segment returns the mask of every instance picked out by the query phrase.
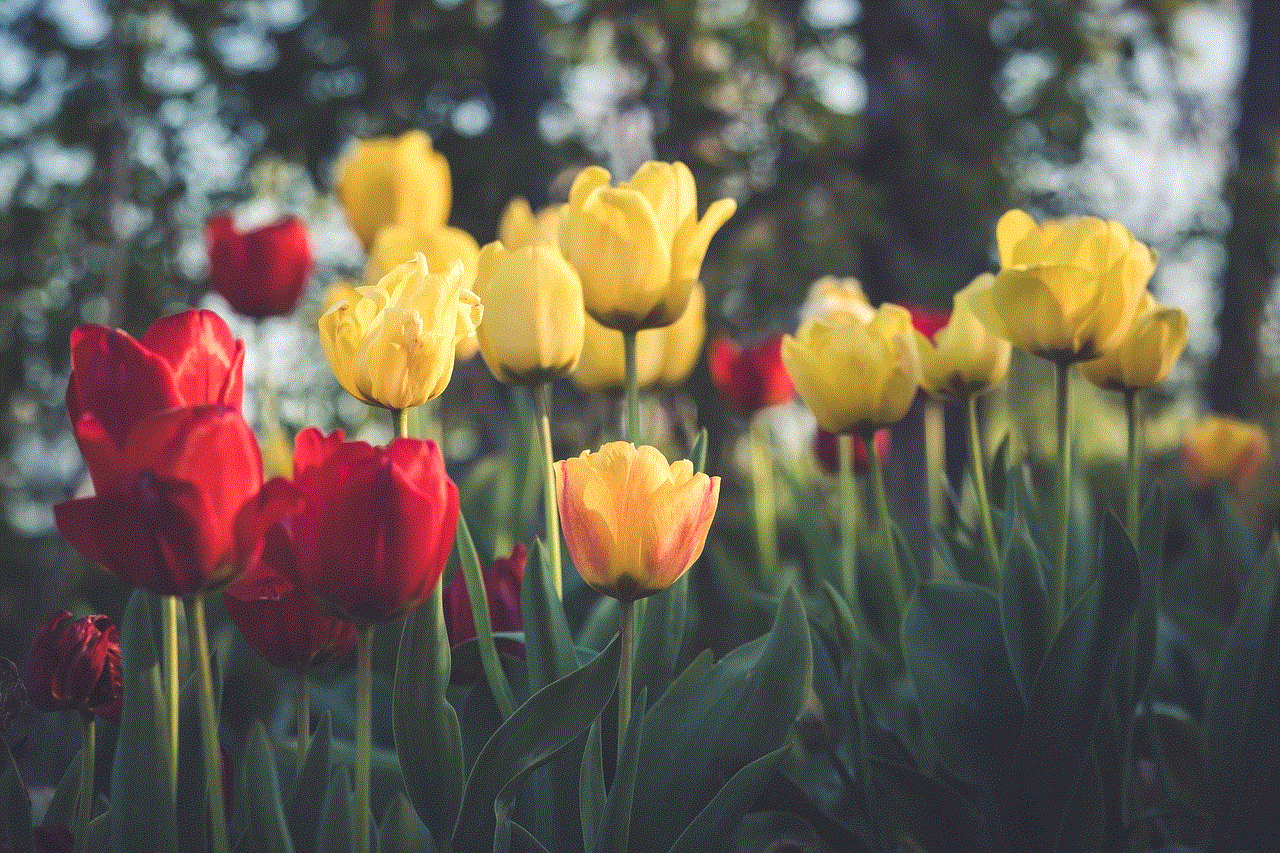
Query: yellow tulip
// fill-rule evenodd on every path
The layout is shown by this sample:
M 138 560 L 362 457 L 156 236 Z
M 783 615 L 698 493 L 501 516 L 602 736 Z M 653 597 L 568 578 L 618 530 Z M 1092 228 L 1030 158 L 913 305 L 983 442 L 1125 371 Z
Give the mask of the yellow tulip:
M 693 464 L 685 459 L 669 464 L 661 452 L 652 447 L 612 441 L 594 453 L 585 450 L 580 456 L 555 463 L 557 503 L 567 548 L 579 575 L 596 590 L 627 603 L 667 589 L 691 567 L 702 551 L 717 505 L 721 478 L 693 472 Z
M 835 321 L 804 320 L 796 334 L 783 337 L 782 358 L 799 394 L 824 429 L 833 433 L 866 435 L 900 420 L 910 407 L 920 380 L 921 368 L 909 312 L 899 305 L 883 304 L 866 324 L 851 316 L 838 317 Z
M 516 197 L 510 201 L 502 213 L 498 228 L 498 238 L 508 250 L 514 251 L 528 245 L 548 243 L 558 245 L 561 204 L 548 205 L 533 213 L 527 200 L 522 197 Z
M 698 363 L 706 335 L 706 299 L 704 287 L 698 282 L 691 292 L 684 312 L 674 323 L 661 329 L 647 330 L 641 334 L 656 334 L 661 336 L 662 365 L 656 382 L 669 387 L 680 386 Z
M 475 294 L 463 287 L 463 269 L 458 263 L 448 273 L 429 274 L 425 258 L 419 254 L 412 260 L 395 268 L 376 284 L 332 292 L 330 305 L 319 321 L 320 338 L 330 365 L 341 386 L 362 402 L 395 410 L 417 406 L 439 395 L 450 381 L 455 361 L 455 348 L 462 339 L 473 334 L 482 317 L 482 307 Z
M 624 353 L 622 332 L 604 327 L 586 314 L 584 321 L 584 336 L 581 356 L 570 378 L 581 390 L 592 393 L 618 393 L 625 390 Z M 637 388 L 644 389 L 657 384 L 664 370 L 663 329 L 649 329 L 638 332 L 636 349 L 637 371 Z
M 1182 464 L 1187 477 L 1196 488 L 1203 488 L 1214 483 L 1228 484 L 1240 488 L 1247 486 L 1270 455 L 1269 442 L 1266 433 L 1257 425 L 1224 416 L 1208 416 L 1186 433 L 1182 443 Z
M 1187 343 L 1188 316 L 1181 309 L 1164 307 L 1144 290 L 1135 319 L 1128 333 L 1114 351 L 1099 359 L 1082 363 L 1081 371 L 1090 382 L 1104 389 L 1123 392 L 1150 389 L 1163 382 L 1170 372 Z
M 800 319 L 811 319 L 832 320 L 846 316 L 852 316 L 864 323 L 869 322 L 875 311 L 868 300 L 857 278 L 840 278 L 833 276 L 824 276 L 811 284 L 808 293 L 799 313 Z
M 553 245 L 528 246 L 509 252 L 500 241 L 485 246 L 480 255 L 475 290 L 485 307 L 484 317 L 477 331 L 480 349 L 487 365 L 497 380 L 511 384 L 538 384 L 555 380 L 568 374 L 577 362 L 583 347 L 584 316 L 580 284 L 577 274 Z
M 446 226 L 428 228 L 419 226 L 389 225 L 379 231 L 371 246 L 365 269 L 364 284 L 375 284 L 394 268 L 413 259 L 416 254 L 424 255 L 429 272 L 442 273 L 451 269 L 456 261 L 463 265 L 463 285 L 469 288 L 476 275 L 479 246 L 471 235 L 460 229 Z
M 443 226 L 448 220 L 452 199 L 451 177 L 447 159 L 433 148 L 430 136 L 419 130 L 412 130 L 396 138 L 380 137 L 355 141 L 350 154 L 338 165 L 335 181 L 337 194 L 348 215 L 353 230 L 367 250 L 385 225 L 396 224 L 432 229 Z
M 919 332 L 914 332 L 921 363 L 921 387 L 935 399 L 962 400 L 989 391 L 1002 381 L 1008 370 L 1011 354 L 1009 342 L 992 334 L 973 312 L 972 301 L 976 294 L 990 288 L 994 282 L 994 275 L 982 274 L 954 296 L 952 313 L 946 325 L 937 332 L 933 342 Z
M 651 162 L 644 164 L 632 179 L 613 188 L 609 171 L 595 166 L 582 170 L 572 185 L 569 201 L 561 215 L 560 248 L 582 277 L 585 311 L 606 327 L 630 332 L 669 325 L 682 314 L 698 277 L 710 239 L 737 209 L 733 199 L 721 199 L 711 204 L 701 221 L 697 217 L 696 192 L 692 175 L 684 164 Z
M 1021 349 L 1058 364 L 1092 360 L 1111 352 L 1119 345 L 1133 321 L 1138 305 L 1156 265 L 1156 254 L 1138 240 L 1120 223 L 1091 217 L 1047 222 L 1039 226 L 1022 210 L 1010 210 L 997 223 L 997 240 L 1002 268 L 992 288 L 974 306 L 986 326 Z

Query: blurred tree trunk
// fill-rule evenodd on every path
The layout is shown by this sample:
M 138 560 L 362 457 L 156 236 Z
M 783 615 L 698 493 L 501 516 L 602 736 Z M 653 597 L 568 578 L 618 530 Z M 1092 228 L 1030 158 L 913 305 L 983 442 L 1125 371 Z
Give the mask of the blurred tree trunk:
M 1219 350 L 1210 365 L 1207 389 L 1208 402 L 1213 410 L 1243 415 L 1258 414 L 1249 410 L 1258 398 L 1259 331 L 1277 273 L 1275 247 L 1280 235 L 1280 194 L 1276 179 L 1280 141 L 1280 3 L 1254 0 L 1249 13 L 1248 55 L 1240 87 L 1240 117 L 1236 131 L 1237 165 L 1228 185 L 1233 218 L 1226 239 L 1227 260 L 1222 283 L 1222 309 L 1217 322 L 1220 338 Z
M 513 184 L 508 195 L 521 195 L 527 198 L 535 210 L 548 202 L 548 184 L 552 173 L 551 156 L 539 130 L 538 117 L 548 91 L 537 19 L 540 6 L 532 0 L 504 0 L 499 32 L 494 44 L 493 66 L 496 75 L 490 89 L 495 99 L 502 136 L 507 142 L 507 162 L 516 167 L 508 170 L 507 179 Z

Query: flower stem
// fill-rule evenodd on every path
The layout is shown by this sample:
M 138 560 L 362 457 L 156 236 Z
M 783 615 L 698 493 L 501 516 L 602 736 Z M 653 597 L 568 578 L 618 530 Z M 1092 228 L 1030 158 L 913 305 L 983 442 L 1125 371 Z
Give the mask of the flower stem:
M 853 442 L 856 438 L 851 435 L 837 435 L 839 462 L 840 519 L 841 523 L 841 572 L 840 585 L 851 612 L 860 613 L 857 579 L 857 521 L 858 517 L 857 496 L 853 468 Z
M 624 359 L 626 390 L 627 422 L 627 432 L 625 440 L 638 445 L 639 439 L 639 417 L 636 351 L 638 331 L 623 331 Z
M 1000 558 L 995 536 L 984 470 L 985 466 L 978 420 L 976 395 L 970 395 L 967 401 L 968 432 L 971 460 L 971 469 L 979 507 L 980 520 L 989 569 L 988 584 L 991 588 L 995 589 L 1000 573 Z
M 179 748 L 179 730 L 180 680 L 178 627 L 180 602 L 177 596 L 162 596 L 162 639 L 164 658 L 164 684 L 166 695 L 170 740 L 170 765 L 173 770 L 172 781 L 176 793 L 176 784 Z
M 355 769 L 354 833 L 357 853 L 370 853 L 370 825 L 371 706 L 372 676 L 372 625 L 364 625 L 357 628 L 356 764 Z
M 309 666 L 304 666 L 299 670 L 298 679 L 298 688 L 296 714 L 297 739 L 296 748 L 297 770 L 299 777 L 302 771 L 305 755 L 309 747 L 310 729 L 309 684 Z
M 410 436 L 409 423 L 409 415 L 410 409 L 402 409 L 394 410 L 394 414 L 396 427 L 396 437 L 402 438 L 406 438 Z
M 213 685 L 211 664 L 203 598 L 196 596 L 189 600 L 191 636 L 200 676 L 199 706 L 205 768 L 206 785 L 212 840 L 212 853 L 228 853 L 228 839 L 218 740 L 218 724 Z
M 95 753 L 96 731 L 96 717 L 88 713 L 82 713 L 82 761 L 79 784 L 78 802 L 74 830 L 74 853 L 83 853 L 87 850 L 88 830 L 93 805 L 96 759 Z
M 905 584 L 894 538 L 892 521 L 889 510 L 885 488 L 882 468 L 874 442 L 874 432 L 869 432 L 863 438 L 869 463 L 885 551 L 888 562 L 890 587 L 893 597 L 895 620 L 901 615 L 905 602 Z
M 924 439 L 928 525 L 930 529 L 941 529 L 947 527 L 946 514 L 947 502 L 945 491 L 947 481 L 946 464 L 945 420 L 942 402 L 926 395 L 922 410 L 922 427 Z M 943 568 L 941 557 L 936 549 L 930 548 L 929 577 L 936 578 L 942 574 Z
M 1070 431 L 1070 399 L 1069 362 L 1056 363 L 1056 399 L 1058 479 L 1057 510 L 1057 548 L 1053 570 L 1049 579 L 1049 617 L 1048 624 L 1051 631 L 1056 631 L 1062 620 L 1065 609 L 1065 595 L 1068 549 L 1070 534 L 1070 518 L 1072 467 Z
M 550 383 L 541 383 L 536 387 L 534 396 L 539 430 L 545 465 L 544 480 L 544 502 L 546 537 L 549 550 L 553 584 L 557 598 L 563 599 L 560 539 L 555 483 L 554 456 L 551 437 L 549 413 L 550 409 Z
M 778 583 L 779 563 L 773 461 L 770 449 L 770 435 L 767 421 L 757 415 L 752 418 L 750 433 L 754 522 L 759 555 L 761 574 L 766 589 L 773 591 Z
M 621 639 L 621 655 L 619 665 L 618 704 L 618 755 L 621 756 L 631 714 L 632 666 L 634 623 L 634 601 L 620 601 Z
M 1140 521 L 1140 457 L 1142 440 L 1139 404 L 1136 391 L 1127 389 L 1124 393 L 1128 432 L 1127 461 L 1127 477 L 1126 528 L 1133 542 L 1137 544 Z

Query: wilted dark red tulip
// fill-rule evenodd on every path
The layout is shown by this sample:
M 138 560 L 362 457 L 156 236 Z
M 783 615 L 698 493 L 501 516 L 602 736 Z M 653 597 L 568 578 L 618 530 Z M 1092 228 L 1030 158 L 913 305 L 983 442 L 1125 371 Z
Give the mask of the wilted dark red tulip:
M 838 436 L 819 427 L 814 440 L 814 452 L 822 467 L 832 475 L 839 472 L 839 457 Z M 865 475 L 869 470 L 869 459 L 866 452 L 865 441 L 861 436 L 852 436 L 854 454 L 853 459 L 855 475 Z M 891 429 L 883 428 L 875 432 L 874 441 L 876 452 L 882 464 L 886 463 L 891 447 Z
M 495 559 L 491 566 L 482 568 L 482 572 L 492 629 L 496 632 L 515 632 L 523 629 L 520 595 L 527 555 L 524 543 L 516 543 L 509 558 Z M 451 645 L 456 645 L 476 636 L 474 619 L 463 573 L 460 569 L 443 591 L 444 616 Z M 513 644 L 510 652 L 522 654 L 520 647 Z
M 728 338 L 720 337 L 711 343 L 708 353 L 708 364 L 711 377 L 721 394 L 740 411 L 748 414 L 789 401 L 795 393 L 794 384 L 781 359 L 782 335 L 776 335 L 744 349 Z
M 127 582 L 162 595 L 188 596 L 226 586 L 237 574 L 234 528 L 237 516 L 258 493 L 262 483 L 262 462 L 257 440 L 239 411 L 222 406 L 168 409 L 145 416 L 132 425 L 120 446 L 92 419 L 81 420 L 80 445 L 96 485 L 96 495 L 59 503 L 54 509 L 57 526 L 67 540 L 81 553 Z
M 932 343 L 937 333 L 948 324 L 951 315 L 949 311 L 922 306 L 917 304 L 908 303 L 903 306 L 909 311 L 912 324 L 916 331 L 925 336 Z
M 65 610 L 55 614 L 37 633 L 30 652 L 26 677 L 29 700 L 32 706 L 42 711 L 73 710 L 115 721 L 119 719 L 123 692 L 120 644 L 116 625 L 105 615 L 94 615 L 77 618 Z
M 311 252 L 305 224 L 296 217 L 287 216 L 271 224 L 248 231 L 239 231 L 230 213 L 222 213 L 211 218 L 206 224 L 206 238 L 209 254 L 209 279 L 211 288 L 223 296 L 236 312 L 255 319 L 292 313 L 305 291 L 313 266 Z

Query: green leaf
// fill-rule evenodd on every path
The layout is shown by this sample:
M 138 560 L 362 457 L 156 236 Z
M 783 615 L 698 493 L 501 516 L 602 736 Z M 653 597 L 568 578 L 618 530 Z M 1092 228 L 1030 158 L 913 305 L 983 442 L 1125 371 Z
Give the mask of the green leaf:
M 812 489 L 803 484 L 791 466 L 783 465 L 778 468 L 787 487 L 791 491 L 790 503 L 798 509 L 795 515 L 807 559 L 808 579 L 812 588 L 816 588 L 827 579 L 839 577 L 839 545 L 833 536 L 832 528 L 822 512 L 808 511 L 815 498 Z
M 925 775 L 912 766 L 876 757 L 871 760 L 874 790 L 885 799 L 883 812 L 889 815 L 929 853 L 948 853 L 953 850 L 981 853 L 992 849 L 991 840 L 982 813 L 952 785 Z
M 397 793 L 388 805 L 378 832 L 378 853 L 422 853 L 434 850 L 427 830 L 403 794 Z
M 584 622 L 579 632 L 577 646 L 592 649 L 603 649 L 610 639 L 620 631 L 620 620 L 617 600 L 609 597 L 601 597 Z
M 785 745 L 754 760 L 735 773 L 715 794 L 710 801 L 684 830 L 669 849 L 669 853 L 708 853 L 726 848 L 733 828 L 758 797 L 789 747 Z
M 7 737 L 0 737 L 0 762 L 4 762 L 0 770 L 0 797 L 4 798 L 0 806 L 0 838 L 12 846 L 14 853 L 33 853 L 33 845 L 31 800 L 9 749 Z
M 263 725 L 259 720 L 253 727 L 249 734 L 245 757 L 245 775 L 247 802 L 248 834 L 262 840 L 262 849 L 274 853 L 292 853 L 293 847 L 289 834 L 280 797 L 280 787 L 274 762 Z
M 645 600 L 644 610 L 637 634 L 633 681 L 633 697 L 643 690 L 656 699 L 663 693 L 674 676 L 683 641 L 689 576 L 687 572 L 667 589 Z
M 535 836 L 522 826 L 514 822 L 510 822 L 510 827 L 512 836 L 519 839 L 531 853 L 550 853 L 547 849 Z
M 1078 853 L 1082 851 L 1103 851 L 1106 827 L 1103 786 L 1103 781 L 1096 750 L 1090 750 L 1066 809 L 1065 818 L 1053 853 Z
M 120 629 L 123 675 L 123 706 L 113 765 L 110 800 L 111 828 L 111 848 L 116 851 L 169 853 L 177 848 L 174 799 L 174 771 L 170 755 L 169 720 L 146 593 L 135 589 L 126 608 Z
M 644 713 L 635 713 L 632 717 L 625 735 L 612 785 L 605 803 L 603 824 L 592 848 L 599 853 L 626 853 L 631 825 L 637 770 L 640 758 L 639 749 L 644 726 Z M 647 690 L 641 689 L 635 708 L 642 709 L 647 706 Z
M 505 719 L 511 715 L 515 707 L 510 685 L 502 669 L 494 641 L 482 571 L 477 551 L 465 518 L 459 514 L 455 548 L 458 554 L 460 569 L 463 573 L 467 592 L 471 607 L 482 665 L 490 689 Z
M 1004 544 L 1000 572 L 1000 620 L 1010 667 L 1021 698 L 1025 701 L 1043 661 L 1048 640 L 1046 573 L 1045 559 L 1035 543 L 1022 510 L 1025 499 L 1012 478 L 1006 500 L 1006 523 L 1002 540 Z
M 396 747 L 408 797 L 439 847 L 450 837 L 462 798 L 464 779 L 462 740 L 457 715 L 445 697 L 450 675 L 450 651 L 442 610 L 441 592 L 438 585 L 431 597 L 405 623 L 399 649 L 393 697 L 392 718 Z
M 209 825 L 207 815 L 207 794 L 203 750 L 203 738 L 199 717 L 199 673 L 192 670 L 183 683 L 180 692 L 179 723 L 179 755 L 176 802 L 194 805 L 178 809 L 177 826 L 179 849 L 194 853 L 207 849 L 209 841 Z
M 535 542 L 526 565 L 526 570 L 521 586 L 521 605 L 530 688 L 533 693 L 578 668 L 577 662 L 563 606 L 556 594 L 546 558 L 546 551 L 540 542 Z
M 591 725 L 583 755 L 580 776 L 579 801 L 584 851 L 592 849 L 595 841 L 599 836 L 604 817 L 606 797 L 602 751 L 601 721 L 597 719 Z
M 454 850 L 481 850 L 489 847 L 496 828 L 494 804 L 501 799 L 508 809 L 518 785 L 530 772 L 547 761 L 585 732 L 608 704 L 616 685 L 620 642 L 616 639 L 596 658 L 571 674 L 554 682 L 531 696 L 494 734 L 478 756 L 467 783 L 454 832 Z
M 330 776 L 330 786 L 327 792 L 316 833 L 316 853 L 351 853 L 355 848 L 353 810 L 353 794 L 349 769 L 343 766 Z
M 1029 694 L 1025 718 L 1018 738 L 1011 783 L 1005 790 L 1005 809 L 1016 849 L 1053 850 L 1062 834 L 1072 796 L 1088 759 L 1102 704 L 1110 691 L 1116 663 L 1138 600 L 1140 579 L 1137 554 L 1118 520 L 1109 513 L 1103 525 L 1097 562 L 1098 577 L 1088 585 L 1068 614 L 1049 648 Z
M 994 792 L 1002 783 L 1001 768 L 1006 765 L 1011 744 L 1010 733 L 1017 731 L 1021 716 L 1021 703 L 1005 652 L 997 600 L 985 587 L 965 582 L 957 585 L 929 582 L 921 585 L 908 603 L 902 623 L 903 660 L 917 691 L 921 717 L 936 749 L 939 762 L 952 774 Z
M 330 784 L 332 761 L 332 713 L 325 709 L 316 731 L 310 740 L 301 767 L 288 798 L 286 812 L 292 837 L 298 850 L 309 851 L 315 848 L 315 835 Z
M 705 468 L 708 442 L 708 430 L 704 427 L 699 430 L 696 438 L 690 449 L 688 458 L 691 462 L 695 472 L 705 472 Z
M 1146 694 L 1154 663 L 1160 608 L 1165 537 L 1167 525 L 1168 501 L 1162 488 L 1156 485 L 1141 513 L 1137 545 L 1140 576 L 1140 602 L 1135 624 L 1135 644 L 1130 698 L 1135 701 Z
M 59 826 L 71 827 L 77 799 L 81 767 L 83 760 L 83 753 L 81 749 L 76 755 L 62 777 L 43 815 L 40 826 L 49 827 Z

